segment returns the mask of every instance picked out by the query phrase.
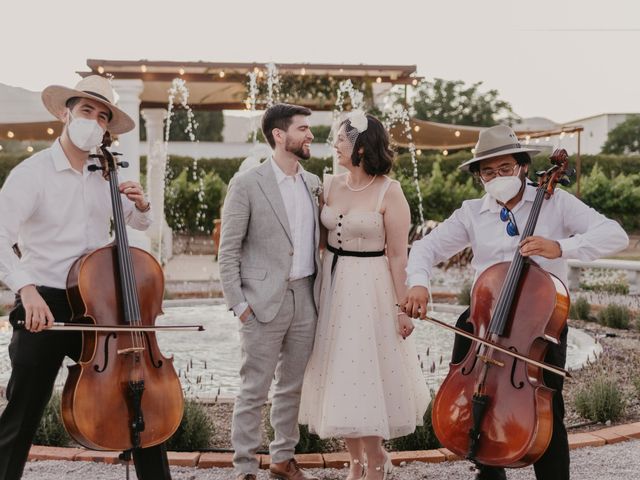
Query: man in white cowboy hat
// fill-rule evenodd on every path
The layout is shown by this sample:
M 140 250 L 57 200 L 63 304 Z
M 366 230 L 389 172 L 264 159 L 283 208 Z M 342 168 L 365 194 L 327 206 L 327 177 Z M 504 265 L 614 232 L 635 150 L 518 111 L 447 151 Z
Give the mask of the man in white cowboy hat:
M 459 167 L 474 174 L 484 187 L 486 193 L 482 198 L 464 201 L 461 207 L 428 235 L 413 244 L 407 267 L 409 290 L 406 298 L 400 301 L 404 311 L 414 318 L 425 318 L 429 293 L 428 289 L 433 267 L 470 245 L 474 254 L 472 262 L 476 279 L 487 268 L 497 263 L 512 260 L 518 248 L 523 256 L 532 258 L 541 267 L 567 284 L 567 259 L 573 258 L 588 261 L 620 251 L 628 246 L 628 237 L 618 223 L 605 217 L 563 189 L 557 189 L 554 195 L 544 202 L 534 235 L 521 241 L 519 228 L 525 228 L 536 194 L 536 187 L 526 182 L 532 154 L 538 151 L 521 145 L 511 127 L 501 125 L 486 129 L 480 135 L 473 158 Z M 569 479 L 569 454 L 567 434 L 564 424 L 564 405 L 562 396 L 563 378 L 555 374 L 544 372 L 545 384 L 557 392 L 553 397 L 553 435 L 547 450 L 533 466 L 538 480 Z M 563 367 L 566 359 L 566 328 L 559 344 L 549 347 L 544 362 Z M 456 335 L 452 357 L 453 364 L 463 361 L 471 342 Z M 477 479 L 506 479 L 504 469 L 478 465 Z M 459 317 L 457 326 L 468 331 L 472 330 L 468 310 Z
M 51 394 L 56 376 L 65 356 L 77 360 L 81 349 L 81 338 L 78 332 L 66 332 L 46 330 L 56 321 L 68 321 L 71 314 L 65 290 L 68 271 L 77 258 L 109 242 L 110 219 L 112 215 L 108 182 L 104 180 L 101 173 L 88 171 L 90 151 L 101 144 L 106 129 L 115 134 L 124 134 L 134 128 L 134 121 L 114 104 L 113 90 L 108 80 L 98 76 L 89 76 L 80 81 L 74 89 L 61 86 L 49 86 L 42 93 L 43 103 L 49 111 L 65 124 L 62 133 L 51 146 L 23 161 L 11 171 L 0 191 L 0 278 L 16 295 L 15 305 L 9 316 L 14 328 L 21 319 L 26 328 L 15 328 L 9 347 L 12 370 L 7 389 L 7 404 L 0 418 L 0 480 L 13 480 L 21 477 L 31 443 Z M 133 228 L 144 231 L 151 224 L 150 206 L 139 183 L 128 181 L 120 184 L 126 221 Z M 170 479 L 165 447 L 159 446 L 133 452 L 138 478 L 155 479 Z M 21 258 L 13 252 L 21 252 Z

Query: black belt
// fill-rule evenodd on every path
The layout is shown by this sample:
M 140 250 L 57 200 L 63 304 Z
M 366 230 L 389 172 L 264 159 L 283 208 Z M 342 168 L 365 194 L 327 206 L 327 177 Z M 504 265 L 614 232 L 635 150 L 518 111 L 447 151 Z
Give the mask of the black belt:
M 327 250 L 334 254 L 333 261 L 332 259 L 331 274 L 333 275 L 337 261 L 340 256 L 363 257 L 379 257 L 384 255 L 384 250 L 378 251 L 349 251 L 341 249 L 337 249 L 331 245 L 327 245 Z

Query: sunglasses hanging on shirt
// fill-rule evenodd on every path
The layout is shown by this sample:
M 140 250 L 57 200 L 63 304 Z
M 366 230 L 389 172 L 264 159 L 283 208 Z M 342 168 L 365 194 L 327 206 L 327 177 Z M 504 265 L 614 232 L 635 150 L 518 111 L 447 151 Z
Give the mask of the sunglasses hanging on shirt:
M 504 222 L 508 222 L 506 227 L 506 231 L 508 235 L 512 237 L 519 235 L 519 231 L 516 222 L 515 218 L 511 210 L 506 207 L 503 207 L 500 212 L 500 219 Z

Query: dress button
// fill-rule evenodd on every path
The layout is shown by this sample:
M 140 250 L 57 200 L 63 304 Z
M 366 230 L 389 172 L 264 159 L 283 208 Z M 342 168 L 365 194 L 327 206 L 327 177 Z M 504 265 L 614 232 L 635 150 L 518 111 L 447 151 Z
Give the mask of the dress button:
M 339 232 L 337 232 L 337 235 L 339 236 L 342 234 Z
M 342 227 L 342 223 L 338 223 L 339 228 L 341 225 Z
M 292 252 L 291 250 L 289 253 L 290 256 L 293 256 L 294 254 L 293 250 Z
M 342 243 L 342 241 L 340 240 L 338 240 L 338 243 Z
M 343 215 L 341 214 L 340 213 L 339 218 L 343 218 Z

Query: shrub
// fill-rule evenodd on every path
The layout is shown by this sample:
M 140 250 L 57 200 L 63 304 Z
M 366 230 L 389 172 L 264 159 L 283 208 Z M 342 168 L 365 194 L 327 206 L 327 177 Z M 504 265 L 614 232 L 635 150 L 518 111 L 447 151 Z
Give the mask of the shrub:
M 589 383 L 581 390 L 577 394 L 575 400 L 575 407 L 577 412 L 583 417 L 593 421 L 604 422 L 609 420 L 614 421 L 621 417 L 625 407 L 625 401 L 617 383 L 616 379 L 612 379 L 605 376 L 601 376 Z
M 574 319 L 585 320 L 589 320 L 591 306 L 587 299 L 583 297 L 579 297 L 571 304 L 570 311 L 570 318 Z
M 636 394 L 640 400 L 640 374 L 636 374 L 636 375 L 632 377 L 632 382 L 636 392 Z
M 469 282 L 465 282 L 462 287 L 457 297 L 458 304 L 463 305 L 470 305 L 471 297 L 472 284 Z
M 585 283 L 580 283 L 579 287 L 583 290 L 592 291 L 602 293 L 606 293 L 616 295 L 629 295 L 629 285 L 625 282 L 598 282 L 589 284 Z
M 206 407 L 194 399 L 186 399 L 185 402 L 183 416 L 180 425 L 174 434 L 167 442 L 167 449 L 175 451 L 191 451 L 209 448 L 214 431 L 214 426 L 207 414 Z
M 397 451 L 408 451 L 432 449 L 442 447 L 434 432 L 431 419 L 433 400 L 429 403 L 429 405 L 423 417 L 423 425 L 416 427 L 416 430 L 411 434 L 390 440 L 389 442 L 393 449 Z M 432 390 L 432 397 L 434 396 L 434 392 Z
M 71 439 L 63 425 L 61 415 L 61 397 L 59 392 L 54 392 L 45 409 L 37 431 L 32 442 L 38 445 L 57 446 L 62 447 L 67 446 L 71 443 Z
M 168 225 L 175 231 L 186 233 L 211 233 L 214 219 L 219 218 L 222 204 L 226 191 L 226 185 L 217 174 L 210 172 L 205 174 L 202 170 L 197 178 L 188 177 L 189 170 L 185 169 L 167 185 L 165 196 L 165 213 Z
M 623 329 L 628 329 L 630 324 L 631 314 L 629 308 L 623 305 L 611 304 L 602 309 L 598 314 L 598 323 L 612 328 Z

